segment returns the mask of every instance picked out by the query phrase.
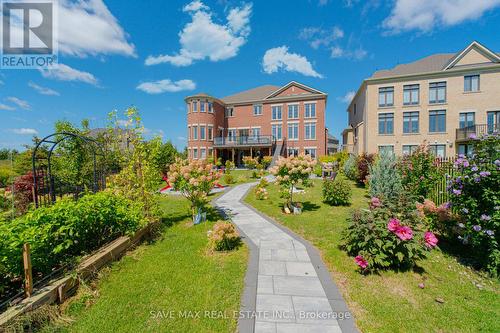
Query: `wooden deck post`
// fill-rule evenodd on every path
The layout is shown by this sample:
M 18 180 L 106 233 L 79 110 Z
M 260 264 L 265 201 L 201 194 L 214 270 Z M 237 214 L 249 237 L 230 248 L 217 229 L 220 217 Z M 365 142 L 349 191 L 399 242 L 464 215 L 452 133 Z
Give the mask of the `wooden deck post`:
M 232 161 L 234 165 L 235 162 L 235 151 L 233 147 L 232 152 Z
M 31 296 L 33 292 L 33 285 L 32 268 L 30 254 L 30 247 L 28 243 L 23 244 L 23 262 L 24 266 L 25 286 L 25 293 L 27 297 Z

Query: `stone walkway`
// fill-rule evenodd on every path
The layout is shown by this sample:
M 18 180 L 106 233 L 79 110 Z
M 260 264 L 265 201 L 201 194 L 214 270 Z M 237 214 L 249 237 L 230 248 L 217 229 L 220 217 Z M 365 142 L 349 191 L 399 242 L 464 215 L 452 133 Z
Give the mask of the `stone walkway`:
M 268 218 L 241 202 L 245 195 L 255 184 L 243 184 L 234 187 L 215 201 L 215 205 L 229 216 L 243 235 L 256 246 L 250 246 L 251 252 L 259 260 L 250 260 L 246 281 L 246 297 L 242 302 L 242 310 L 254 312 L 256 316 L 251 320 L 239 321 L 239 332 L 298 332 L 302 333 L 315 332 L 356 332 L 352 317 L 346 319 L 345 316 L 351 316 L 347 307 L 315 249 L 289 231 L 277 225 Z

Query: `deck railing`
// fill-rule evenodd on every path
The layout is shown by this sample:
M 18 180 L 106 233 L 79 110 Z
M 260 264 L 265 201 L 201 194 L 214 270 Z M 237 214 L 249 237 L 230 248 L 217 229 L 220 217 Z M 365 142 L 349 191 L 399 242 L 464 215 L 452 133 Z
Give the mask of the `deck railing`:
M 262 135 L 258 136 L 238 136 L 216 137 L 214 139 L 214 147 L 240 146 L 269 146 L 273 145 L 275 141 L 273 136 L 267 135 Z
M 460 128 L 456 130 L 456 141 L 463 141 L 471 139 L 486 134 L 491 134 L 496 131 L 496 132 L 500 131 L 500 124 L 478 124 L 470 126 L 464 128 Z

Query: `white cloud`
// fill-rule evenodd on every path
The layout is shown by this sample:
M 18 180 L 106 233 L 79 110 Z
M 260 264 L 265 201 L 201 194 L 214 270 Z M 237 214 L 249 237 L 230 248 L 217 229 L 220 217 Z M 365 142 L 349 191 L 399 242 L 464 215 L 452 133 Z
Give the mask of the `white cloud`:
M 15 108 L 11 106 L 1 103 L 0 104 L 0 110 L 12 111 L 16 109 Z
M 428 32 L 437 26 L 452 26 L 468 20 L 474 20 L 480 18 L 485 12 L 494 8 L 500 5 L 500 0 L 442 0 L 438 1 L 432 0 L 421 0 L 417 1 L 411 0 L 396 0 L 390 16 L 385 19 L 383 23 L 384 28 L 388 29 L 392 33 L 398 33 L 404 31 L 415 30 L 419 30 L 423 32 Z
M 228 59 L 237 55 L 241 46 L 245 44 L 250 31 L 250 27 L 249 23 L 252 10 L 252 4 L 246 4 L 241 7 L 231 9 L 228 15 L 226 24 L 219 24 L 213 21 L 212 14 L 209 7 L 205 6 L 201 1 L 194 1 L 184 7 L 184 11 L 190 13 L 192 21 L 187 24 L 179 34 L 181 48 L 177 54 L 171 55 L 148 56 L 145 62 L 146 65 L 154 65 L 166 62 L 176 66 L 189 66 L 195 61 L 207 58 L 212 61 L 219 61 Z
M 172 81 L 169 79 L 162 80 L 150 82 L 145 82 L 138 85 L 136 88 L 150 94 L 158 94 L 166 92 L 177 92 L 189 90 L 193 90 L 196 88 L 196 84 L 191 80 L 186 79 L 177 81 Z
M 42 95 L 59 96 L 60 94 L 60 93 L 52 89 L 45 87 L 43 87 L 31 81 L 29 81 L 28 86 L 32 88 Z
M 330 50 L 330 57 L 333 58 L 345 58 L 355 60 L 361 60 L 367 56 L 367 51 L 365 50 L 360 46 L 357 48 L 350 50 L 352 49 L 345 49 L 339 46 L 333 46 Z
M 183 136 L 179 136 L 178 135 L 177 140 L 182 141 L 187 141 L 187 138 Z
M 31 128 L 15 128 L 10 130 L 14 133 L 16 134 L 23 135 L 37 135 L 38 133 L 39 132 L 35 129 Z
M 14 97 L 10 96 L 12 97 L 7 97 L 6 100 L 14 104 L 23 109 L 27 110 L 31 109 L 31 108 L 30 104 L 26 101 L 18 98 L 16 97 Z
M 60 63 L 52 65 L 48 68 L 40 69 L 42 75 L 43 77 L 63 81 L 79 81 L 94 85 L 98 85 L 98 81 L 93 74 L 75 69 L 66 65 Z
M 335 41 L 344 37 L 344 32 L 339 26 L 335 26 L 329 29 L 324 29 L 316 27 L 310 27 L 302 29 L 299 35 L 299 39 L 307 40 L 312 48 L 317 49 L 321 46 L 327 47 Z
M 276 72 L 280 69 L 291 72 L 296 72 L 308 76 L 322 78 L 323 76 L 314 70 L 311 64 L 306 57 L 295 53 L 288 53 L 288 46 L 282 46 L 267 50 L 264 55 L 262 64 L 264 72 L 270 74 Z
M 351 102 L 354 97 L 356 93 L 355 91 L 349 91 L 343 96 L 338 98 L 339 101 L 349 104 Z

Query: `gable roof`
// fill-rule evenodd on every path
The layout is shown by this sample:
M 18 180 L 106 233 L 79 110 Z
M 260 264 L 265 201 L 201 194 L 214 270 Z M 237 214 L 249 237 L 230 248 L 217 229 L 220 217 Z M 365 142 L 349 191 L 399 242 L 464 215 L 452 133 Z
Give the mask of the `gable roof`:
M 500 56 L 496 54 L 478 42 L 477 41 L 473 41 L 472 43 L 468 45 L 465 49 L 460 52 L 458 52 L 455 56 L 451 58 L 449 62 L 443 69 L 443 70 L 447 70 L 451 68 L 461 60 L 470 50 L 475 49 L 481 53 L 486 58 L 490 59 L 491 62 L 500 62 Z
M 257 101 L 265 99 L 269 95 L 280 88 L 279 86 L 269 85 L 265 85 L 251 89 L 225 97 L 221 99 L 225 104 L 233 104 L 247 102 Z
M 266 96 L 266 99 L 269 99 L 278 96 L 279 94 L 287 89 L 292 86 L 296 86 L 309 92 L 313 94 L 319 94 L 326 95 L 326 94 L 318 90 L 295 81 L 291 81 L 291 82 L 271 93 L 270 95 Z

